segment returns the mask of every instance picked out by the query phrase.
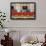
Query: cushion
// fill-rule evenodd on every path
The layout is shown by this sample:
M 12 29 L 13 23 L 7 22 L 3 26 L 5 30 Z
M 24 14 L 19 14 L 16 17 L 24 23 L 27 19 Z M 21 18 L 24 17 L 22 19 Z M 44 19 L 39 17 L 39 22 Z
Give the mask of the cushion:
M 30 42 L 30 43 L 38 40 L 37 39 L 35 36 L 31 36 L 25 35 L 27 36 L 23 36 L 20 41 L 22 43 L 26 43 Z

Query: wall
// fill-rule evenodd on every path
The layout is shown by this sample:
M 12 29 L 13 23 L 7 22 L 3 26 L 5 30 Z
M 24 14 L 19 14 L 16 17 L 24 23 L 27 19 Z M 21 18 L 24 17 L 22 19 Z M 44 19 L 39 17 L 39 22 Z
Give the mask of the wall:
M 6 27 L 46 27 L 46 20 L 45 22 L 46 18 L 46 8 L 45 3 L 46 5 L 46 0 L 0 0 L 0 10 L 3 10 L 1 11 L 6 12 L 7 20 L 7 22 L 5 24 Z M 10 20 L 10 2 L 18 2 L 16 1 L 21 2 L 25 2 L 23 1 L 28 2 L 36 2 L 37 7 L 36 8 L 36 13 L 37 11 L 36 16 L 36 20 Z
M 45 7 L 46 3 L 46 0 L 0 0 L 0 10 L 3 10 L 1 11 L 6 12 L 7 20 L 5 23 L 5 27 L 9 27 L 7 28 L 12 30 L 10 31 L 19 31 L 20 33 L 20 36 L 19 35 L 19 34 L 15 33 L 14 32 L 16 39 L 15 37 L 15 41 L 17 39 L 18 40 L 19 38 L 17 37 L 20 37 L 21 39 L 22 36 L 28 33 L 28 34 L 32 33 L 33 30 L 33 32 L 36 31 L 35 33 L 43 31 L 41 32 L 44 33 L 42 32 L 46 33 L 46 5 Z M 19 1 L 17 2 L 21 1 L 19 2 L 23 1 L 22 2 L 26 1 L 27 3 L 27 1 L 32 2 L 36 2 L 37 7 L 36 8 L 36 12 L 37 12 L 36 16 L 36 20 L 10 20 L 10 2 L 15 2 Z M 14 42 L 17 46 L 21 44 L 17 42 L 19 41 L 17 41 L 16 41 L 17 43 Z M 0 30 L 1 31 L 2 31 L 1 27 Z M 15 36 L 13 35 L 12 35 L 13 37 Z M 13 27 L 13 28 L 12 29 L 12 27 Z M 20 29 L 20 27 L 21 27 L 21 28 Z M 5 28 L 4 27 L 4 29 L 5 29 Z M 1 33 L 0 32 L 0 34 L 1 34 Z M 15 46 L 15 45 L 14 44 L 14 46 Z

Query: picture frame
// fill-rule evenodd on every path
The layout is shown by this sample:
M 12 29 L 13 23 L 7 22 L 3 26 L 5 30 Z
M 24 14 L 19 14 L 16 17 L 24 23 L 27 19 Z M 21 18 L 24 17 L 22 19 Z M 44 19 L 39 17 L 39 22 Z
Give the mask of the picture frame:
M 36 18 L 36 2 L 11 2 L 10 5 L 10 19 L 15 20 L 35 20 Z

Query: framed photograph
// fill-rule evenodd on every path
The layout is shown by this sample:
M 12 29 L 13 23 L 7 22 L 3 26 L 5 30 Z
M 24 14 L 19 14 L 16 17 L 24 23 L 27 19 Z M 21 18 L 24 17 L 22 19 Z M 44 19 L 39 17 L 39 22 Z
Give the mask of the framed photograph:
M 10 5 L 10 18 L 16 20 L 35 20 L 36 18 L 36 3 L 34 2 L 11 2 Z

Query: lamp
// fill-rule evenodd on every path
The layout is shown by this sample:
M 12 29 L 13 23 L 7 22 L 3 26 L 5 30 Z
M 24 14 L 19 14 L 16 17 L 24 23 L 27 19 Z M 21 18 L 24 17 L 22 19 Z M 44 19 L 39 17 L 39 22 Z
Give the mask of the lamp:
M 9 29 L 5 29 L 5 32 L 8 33 L 9 31 Z
M 5 29 L 5 33 L 6 31 L 8 38 L 9 36 L 10 29 L 9 31 L 9 29 Z

